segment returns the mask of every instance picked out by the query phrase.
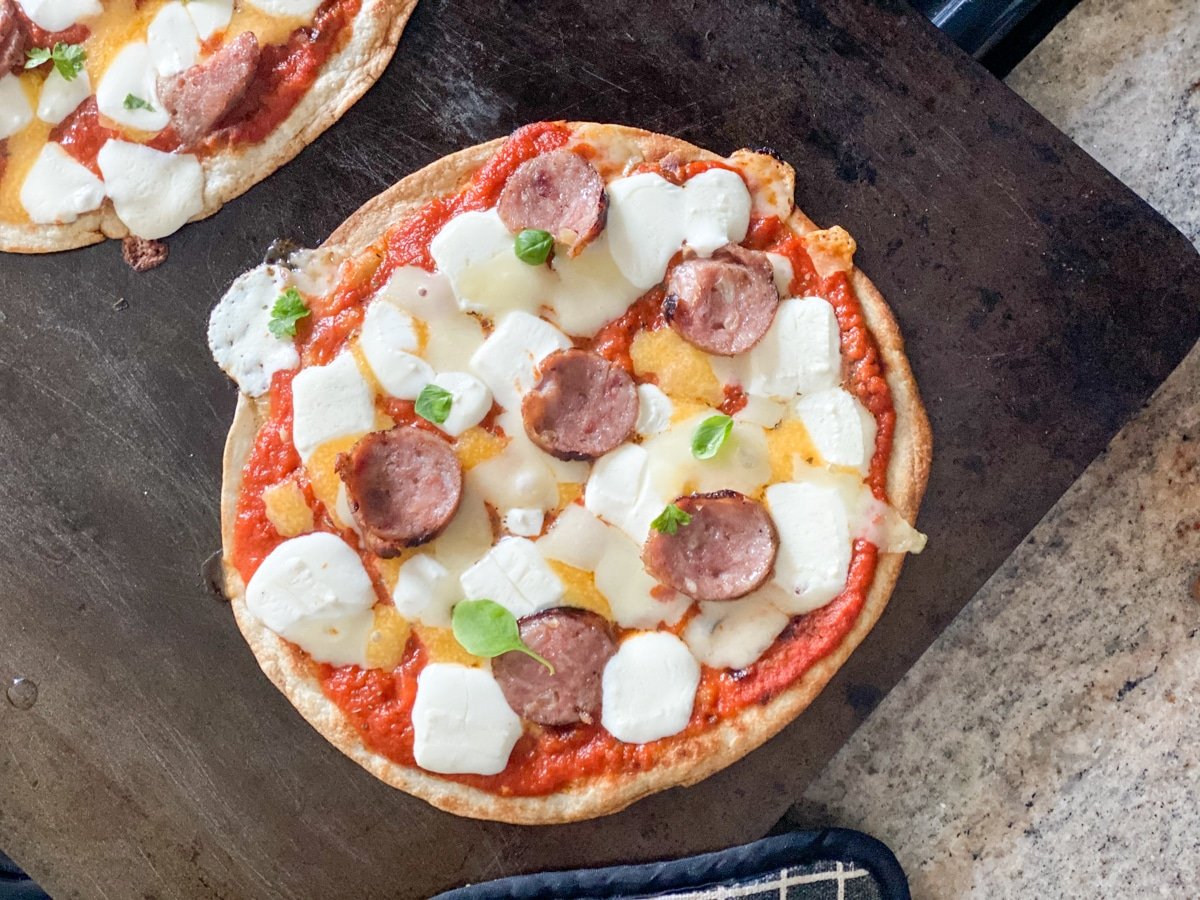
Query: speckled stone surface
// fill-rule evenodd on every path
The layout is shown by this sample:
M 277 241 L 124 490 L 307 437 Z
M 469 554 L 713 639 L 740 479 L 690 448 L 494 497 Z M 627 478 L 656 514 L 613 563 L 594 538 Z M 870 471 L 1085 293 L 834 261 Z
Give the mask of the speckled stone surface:
M 810 787 L 788 816 L 795 825 L 837 824 L 867 830 L 889 843 L 910 875 L 914 897 L 1200 896 L 1200 722 L 1195 701 L 1200 691 L 1200 356 L 1199 346 L 987 584 Z M 1010 77 L 1009 84 L 1196 241 L 1200 243 L 1200 4 L 1192 0 L 1085 0 Z
M 1008 84 L 1050 120 L 1181 229 L 1194 242 L 1200 242 L 1200 2 L 1192 0 L 1084 0 L 1008 77 Z

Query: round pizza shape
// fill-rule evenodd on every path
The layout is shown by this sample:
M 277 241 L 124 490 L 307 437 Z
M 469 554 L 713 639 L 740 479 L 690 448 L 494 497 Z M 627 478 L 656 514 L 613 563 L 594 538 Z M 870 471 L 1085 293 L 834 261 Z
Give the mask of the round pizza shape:
M 930 432 L 895 322 L 878 292 L 853 264 L 854 242 L 842 228 L 819 229 L 794 207 L 794 170 L 768 153 L 740 150 L 725 158 L 673 138 L 614 124 L 550 122 L 451 155 L 406 178 L 359 210 L 323 245 L 241 275 L 211 314 L 209 339 L 215 358 L 241 390 L 225 453 L 222 522 L 226 585 L 238 623 L 264 671 L 320 733 L 377 777 L 453 813 L 520 823 L 565 822 L 617 811 L 646 794 L 703 779 L 764 742 L 803 710 L 880 617 L 907 552 L 920 552 L 925 540 L 913 527 L 931 459 Z
M 166 258 L 162 239 L 187 222 L 206 217 L 287 162 L 342 115 L 378 78 L 392 55 L 416 0 L 0 0 L 0 251 L 35 253 L 71 249 L 111 238 L 124 238 L 126 260 L 138 270 L 149 268 Z

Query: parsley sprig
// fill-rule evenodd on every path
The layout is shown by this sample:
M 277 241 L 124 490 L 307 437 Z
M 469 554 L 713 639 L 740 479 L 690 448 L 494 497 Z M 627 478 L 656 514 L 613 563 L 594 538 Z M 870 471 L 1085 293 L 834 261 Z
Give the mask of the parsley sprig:
M 35 68 L 49 62 L 53 62 L 55 68 L 65 81 L 73 81 L 83 69 L 87 56 L 86 52 L 81 45 L 57 42 L 52 49 L 36 47 L 26 51 L 26 58 L 25 69 Z
M 660 532 L 670 535 L 675 535 L 680 527 L 689 525 L 692 520 L 692 516 L 675 504 L 669 504 L 651 523 L 651 527 Z
M 271 311 L 271 317 L 268 325 L 269 329 L 274 336 L 281 339 L 295 337 L 297 330 L 297 324 L 300 319 L 307 317 L 312 314 L 296 287 L 289 287 L 277 298 Z

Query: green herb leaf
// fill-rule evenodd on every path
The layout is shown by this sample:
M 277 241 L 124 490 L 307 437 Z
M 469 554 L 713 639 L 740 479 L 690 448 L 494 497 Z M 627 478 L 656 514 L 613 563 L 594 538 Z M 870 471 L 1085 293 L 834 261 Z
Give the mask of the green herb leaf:
M 276 300 L 271 312 L 271 318 L 268 324 L 269 329 L 274 336 L 281 339 L 295 337 L 297 330 L 297 321 L 312 314 L 296 287 L 288 287 Z
M 651 527 L 660 532 L 670 535 L 675 535 L 680 527 L 690 524 L 692 516 L 675 504 L 667 505 L 662 513 L 651 522 Z
M 525 229 L 517 235 L 514 246 L 515 255 L 522 261 L 530 265 L 543 265 L 550 256 L 554 246 L 554 238 L 548 231 L 535 229 Z
M 55 68 L 65 81 L 73 81 L 83 69 L 87 56 L 86 52 L 81 45 L 69 44 L 57 42 L 51 54 Z
M 452 614 L 452 629 L 455 638 L 462 647 L 473 655 L 488 658 L 492 658 L 511 651 L 522 652 L 536 660 L 547 668 L 552 676 L 555 672 L 554 666 L 527 646 L 521 639 L 516 618 L 506 608 L 489 599 L 463 600 L 455 605 Z
M 727 415 L 719 414 L 707 418 L 701 422 L 693 436 L 691 448 L 694 457 L 703 460 L 709 459 L 715 456 L 732 430 L 733 420 Z
M 47 48 L 42 48 L 36 47 L 26 51 L 26 55 L 27 59 L 25 65 L 26 69 L 36 68 L 52 59 L 52 51 Z
M 415 402 L 415 412 L 424 419 L 439 425 L 445 422 L 451 410 L 453 403 L 453 397 L 450 392 L 430 382 L 422 389 Z
M 153 112 L 154 108 L 149 102 L 144 99 L 132 94 L 127 94 L 123 102 L 123 107 L 127 110 L 132 110 L 139 109 Z

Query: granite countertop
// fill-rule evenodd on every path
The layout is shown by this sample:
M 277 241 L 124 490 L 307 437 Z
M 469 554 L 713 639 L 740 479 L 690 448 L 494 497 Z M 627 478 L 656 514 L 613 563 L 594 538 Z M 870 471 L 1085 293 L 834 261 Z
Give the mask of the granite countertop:
M 788 815 L 796 825 L 837 824 L 868 830 L 891 845 L 909 874 L 914 897 L 1200 896 L 1198 720 L 1194 697 L 1200 696 L 1200 489 L 1200 352 L 1197 348 L 1050 512 L 846 745 Z M 1200 9 L 1193 0 L 1084 0 L 1008 78 L 1009 85 L 1184 231 L 1194 243 L 1200 241 Z

